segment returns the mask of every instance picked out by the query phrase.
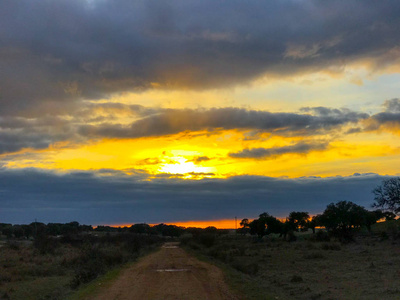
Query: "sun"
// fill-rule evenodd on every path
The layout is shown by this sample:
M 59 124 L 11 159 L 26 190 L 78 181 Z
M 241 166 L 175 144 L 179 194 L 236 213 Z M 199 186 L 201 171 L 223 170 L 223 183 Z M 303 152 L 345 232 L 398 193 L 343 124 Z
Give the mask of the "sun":
M 169 174 L 182 175 L 181 177 L 185 179 L 203 178 L 208 177 L 212 177 L 215 171 L 215 167 L 209 167 L 201 166 L 195 163 L 186 157 L 181 155 L 175 155 L 170 157 L 163 162 L 158 169 L 158 173 L 165 173 Z

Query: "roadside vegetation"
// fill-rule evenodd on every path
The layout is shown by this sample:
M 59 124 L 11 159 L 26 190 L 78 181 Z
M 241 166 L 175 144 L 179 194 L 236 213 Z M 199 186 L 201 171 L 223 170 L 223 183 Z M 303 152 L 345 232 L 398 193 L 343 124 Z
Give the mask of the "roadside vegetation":
M 104 226 L 94 229 L 90 226 L 80 225 L 77 221 L 65 224 L 45 224 L 36 222 L 29 225 L 20 225 L 0 224 L 1 237 L 0 244 L 0 299 L 65 299 L 74 293 L 77 289 L 113 269 L 135 260 L 140 256 L 147 253 L 160 246 L 165 240 L 164 234 L 170 235 L 176 233 L 177 227 L 162 224 L 151 227 L 146 224 L 137 224 L 131 227 L 119 228 Z

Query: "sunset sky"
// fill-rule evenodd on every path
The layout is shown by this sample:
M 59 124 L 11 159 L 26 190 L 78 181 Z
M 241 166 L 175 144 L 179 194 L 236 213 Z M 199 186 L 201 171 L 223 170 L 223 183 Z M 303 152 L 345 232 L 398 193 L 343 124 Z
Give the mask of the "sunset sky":
M 346 200 L 371 208 L 373 201 L 372 189 L 388 176 L 400 176 L 400 1 L 321 1 L 299 0 L 259 1 L 168 1 L 74 0 L 40 1 L 23 0 L 0 2 L 0 222 L 16 223 L 77 221 L 84 224 L 180 223 L 199 221 L 229 227 L 224 220 L 254 218 L 264 211 L 278 217 L 285 217 L 292 211 L 322 212 L 328 203 Z

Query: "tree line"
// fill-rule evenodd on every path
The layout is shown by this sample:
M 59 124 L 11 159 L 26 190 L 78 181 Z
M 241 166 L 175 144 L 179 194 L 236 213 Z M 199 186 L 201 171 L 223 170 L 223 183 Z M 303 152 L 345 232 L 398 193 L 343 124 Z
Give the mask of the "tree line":
M 304 231 L 311 229 L 314 234 L 317 227 L 324 227 L 331 234 L 343 239 L 351 239 L 354 230 L 364 226 L 370 231 L 372 225 L 381 219 L 391 220 L 396 218 L 400 211 L 400 177 L 385 180 L 372 191 L 375 197 L 373 206 L 377 210 L 370 211 L 350 201 L 343 201 L 329 204 L 323 213 L 311 217 L 308 212 L 294 211 L 290 213 L 286 220 L 282 221 L 266 212 L 260 214 L 258 218 L 253 220 L 244 219 L 240 222 L 241 228 L 238 229 L 238 233 L 256 235 L 260 237 L 273 233 L 278 234 L 286 239 L 295 239 L 294 232 Z M 177 237 L 186 232 L 195 236 L 202 232 L 209 233 L 217 232 L 216 228 L 211 226 L 203 230 L 194 228 L 185 228 L 174 225 L 160 224 L 152 226 L 144 223 L 137 224 L 127 227 L 98 226 L 95 228 L 90 225 L 82 225 L 75 221 L 67 223 L 48 223 L 34 222 L 28 225 L 16 225 L 0 223 L 0 231 L 9 238 L 28 238 L 44 235 L 48 236 L 73 235 L 85 232 L 114 232 Z M 224 230 L 218 230 L 220 234 Z
M 184 233 L 185 228 L 174 225 L 160 224 L 152 226 L 144 223 L 134 224 L 131 226 L 118 227 L 108 226 L 100 226 L 94 227 L 91 225 L 87 225 L 79 224 L 79 222 L 74 221 L 67 223 L 50 223 L 46 224 L 41 222 L 33 222 L 27 225 L 14 225 L 6 223 L 0 223 L 0 232 L 8 238 L 24 238 L 28 239 L 37 237 L 38 236 L 59 236 L 74 235 L 91 232 L 124 233 L 129 233 L 149 235 L 156 235 L 177 237 Z
M 315 227 L 324 227 L 330 234 L 345 240 L 351 240 L 354 230 L 365 226 L 371 232 L 371 226 L 381 219 L 390 220 L 395 219 L 400 212 L 400 177 L 385 180 L 377 187 L 372 191 L 375 196 L 373 206 L 377 210 L 369 211 L 361 206 L 349 201 L 341 201 L 329 204 L 323 213 L 311 217 L 308 212 L 302 212 L 292 211 L 284 222 L 265 212 L 259 215 L 257 219 L 250 221 L 246 218 L 240 222 L 241 227 L 238 231 L 243 234 L 257 235 L 260 237 L 273 233 L 278 234 L 284 238 L 295 239 L 294 232 L 305 231 L 310 229 L 315 233 Z

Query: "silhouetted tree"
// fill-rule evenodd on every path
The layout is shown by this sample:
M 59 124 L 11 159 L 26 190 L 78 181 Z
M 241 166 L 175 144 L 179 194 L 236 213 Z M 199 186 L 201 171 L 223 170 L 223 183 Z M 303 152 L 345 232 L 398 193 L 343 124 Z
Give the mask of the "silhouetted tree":
M 150 226 L 147 224 L 143 223 L 139 223 L 137 224 L 133 224 L 129 229 L 130 232 L 140 234 L 149 234 L 150 232 Z M 160 227 L 160 235 L 162 231 Z
M 288 222 L 292 223 L 293 225 L 293 230 L 295 231 L 299 231 L 299 229 L 302 231 L 304 231 L 308 229 L 307 226 L 307 222 L 310 217 L 308 213 L 309 212 L 291 212 L 289 215 Z
M 392 212 L 398 216 L 400 213 L 400 177 L 395 178 L 391 178 L 383 181 L 381 185 L 378 186 L 372 191 L 375 197 L 374 199 L 376 203 L 373 204 L 373 207 L 380 208 L 386 211 Z
M 264 221 L 259 219 L 255 219 L 249 223 L 250 233 L 252 235 L 257 235 L 260 237 L 264 236 L 265 235 L 266 225 Z
M 279 220 L 265 212 L 261 214 L 260 214 L 258 219 L 256 219 L 249 223 L 248 225 L 250 229 L 250 234 L 254 235 L 256 234 L 260 237 L 273 233 L 281 233 L 282 229 L 282 224 Z
M 242 219 L 240 223 L 241 228 L 237 229 L 237 232 L 243 235 L 244 235 L 250 232 L 249 223 L 250 223 L 248 219 L 246 218 L 244 219 Z
M 315 229 L 316 227 L 321 225 L 320 222 L 321 215 L 320 214 L 312 217 L 311 219 L 307 220 L 306 224 L 307 228 L 311 229 L 313 232 L 314 235 L 315 233 Z
M 242 219 L 240 223 L 240 226 L 243 227 L 249 227 L 249 221 L 246 217 L 245 219 Z
M 326 227 L 327 230 L 341 239 L 345 241 L 352 240 L 352 230 L 366 224 L 366 219 L 369 212 L 362 207 L 358 205 L 348 201 L 341 201 L 336 204 L 332 203 L 328 205 L 324 212 L 321 216 L 321 224 Z

